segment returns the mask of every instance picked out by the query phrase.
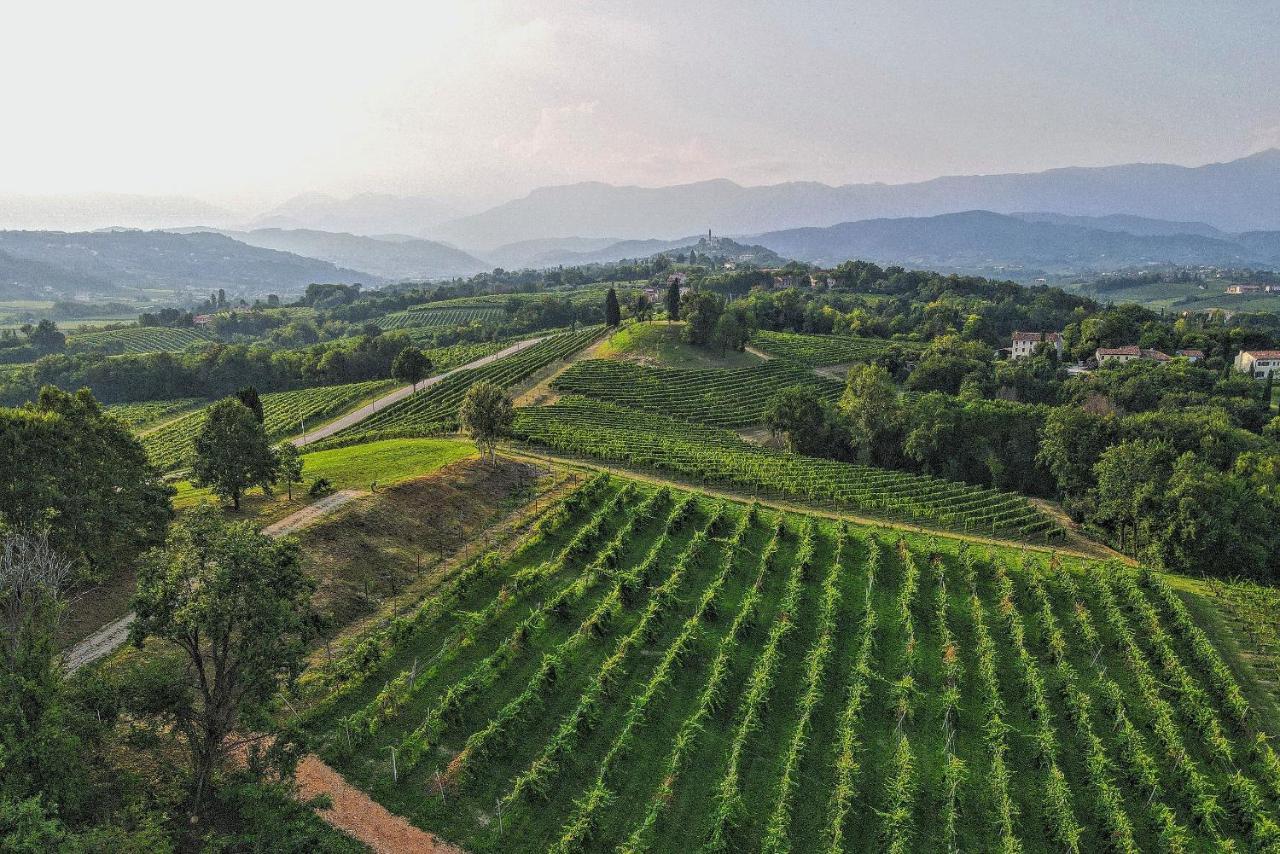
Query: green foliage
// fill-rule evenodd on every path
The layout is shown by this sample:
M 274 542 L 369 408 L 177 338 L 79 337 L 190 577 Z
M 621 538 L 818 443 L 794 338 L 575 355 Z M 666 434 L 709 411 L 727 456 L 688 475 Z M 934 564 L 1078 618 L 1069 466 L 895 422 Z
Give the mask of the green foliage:
M 777 357 L 811 367 L 859 362 L 872 362 L 888 354 L 896 348 L 910 352 L 918 349 L 918 345 L 904 344 L 883 339 L 844 335 L 802 334 L 772 331 L 761 329 L 753 334 L 751 341 L 759 349 Z
M 227 398 L 210 406 L 205 415 L 205 422 L 194 442 L 194 454 L 190 464 L 196 485 L 210 487 L 216 495 L 232 501 L 234 509 L 239 510 L 241 494 L 247 489 L 256 486 L 268 491 L 278 477 L 279 460 L 269 443 L 267 431 L 252 412 L 236 398 Z
M 48 529 L 51 545 L 73 561 L 82 577 L 100 581 L 118 568 L 130 566 L 140 552 L 160 541 L 171 515 L 170 500 L 173 490 L 161 481 L 135 440 L 120 422 L 106 414 L 86 390 L 72 395 L 54 388 L 44 388 L 36 404 L 23 409 L 0 409 L 0 471 L 8 473 L 0 481 L 0 520 Z
M 312 624 L 309 602 L 315 583 L 301 568 L 297 541 L 273 539 L 259 533 L 250 523 L 227 524 L 217 509 L 203 505 L 174 526 L 163 549 L 153 552 L 140 569 L 133 607 L 137 617 L 130 628 L 130 640 L 139 647 L 152 638 L 176 645 L 189 665 L 182 675 L 189 692 L 176 694 L 173 706 L 164 711 L 187 744 L 192 759 L 193 811 L 201 812 L 205 796 L 224 760 L 228 735 L 235 731 L 268 732 L 274 728 L 268 713 L 276 691 L 300 672 Z
M 418 382 L 430 375 L 434 367 L 430 359 L 418 347 L 407 347 L 398 354 L 392 365 L 392 375 L 398 380 L 412 384 L 416 387 Z
M 824 399 L 833 400 L 839 388 L 834 381 L 824 382 L 803 370 L 777 360 L 739 369 L 691 369 L 650 367 L 623 361 L 594 359 L 577 361 L 553 381 L 553 388 L 563 392 L 583 395 L 625 407 L 631 407 L 696 422 L 731 428 L 761 423 L 768 396 L 796 384 L 811 382 Z
M 604 307 L 605 321 L 605 325 L 609 327 L 616 327 L 620 325 L 621 321 L 621 314 L 619 302 L 615 289 L 609 288 L 606 294 Z
M 464 396 L 458 412 L 459 426 L 481 449 L 492 457 L 498 442 L 509 434 L 514 418 L 514 409 L 503 388 L 491 382 L 482 380 L 471 385 Z
M 276 447 L 275 452 L 277 463 L 278 479 L 284 483 L 289 500 L 292 500 L 292 488 L 294 484 L 303 482 L 304 461 L 297 446 L 290 442 L 285 442 Z

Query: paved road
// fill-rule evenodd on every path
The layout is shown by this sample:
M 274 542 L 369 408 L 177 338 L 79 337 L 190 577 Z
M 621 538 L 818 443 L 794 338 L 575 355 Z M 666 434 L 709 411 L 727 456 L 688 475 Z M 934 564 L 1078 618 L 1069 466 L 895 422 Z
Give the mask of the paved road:
M 329 437 L 367 418 L 390 405 L 414 393 L 416 387 L 408 385 L 397 389 L 313 431 L 291 439 L 294 445 L 301 447 Z M 502 350 L 427 379 L 417 385 L 417 391 L 437 383 L 456 372 L 485 366 L 497 360 L 521 351 L 545 339 L 546 335 L 522 340 Z
M 104 626 L 69 649 L 66 654 L 66 671 L 71 673 L 107 655 L 125 642 L 135 614 L 131 612 Z M 293 513 L 281 520 L 263 529 L 263 533 L 275 537 L 291 533 L 363 494 L 354 490 L 343 490 L 326 497 Z

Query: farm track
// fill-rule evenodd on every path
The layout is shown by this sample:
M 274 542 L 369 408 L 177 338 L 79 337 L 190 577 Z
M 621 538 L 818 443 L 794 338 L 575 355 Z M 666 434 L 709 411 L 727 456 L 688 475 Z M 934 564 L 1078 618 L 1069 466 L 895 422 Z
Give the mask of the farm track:
M 391 405 L 415 393 L 438 383 L 457 372 L 483 367 L 502 358 L 515 354 L 542 341 L 546 336 L 523 339 L 502 350 L 427 379 L 417 385 L 406 385 L 354 410 L 315 430 L 289 440 L 296 446 L 302 447 L 330 437 L 347 428 L 359 423 Z
M 134 616 L 131 612 L 102 627 L 67 650 L 65 667 L 68 675 L 108 655 L 126 641 Z M 321 517 L 365 494 L 354 490 L 343 490 L 298 510 L 281 520 L 263 529 L 263 533 L 273 537 L 286 535 L 302 528 Z
M 1098 543 L 1081 538 L 1074 543 L 1045 546 L 1022 541 L 955 532 L 844 511 L 834 511 L 780 499 L 730 490 L 680 479 L 659 477 L 636 469 L 609 465 L 586 459 L 559 455 L 518 446 L 504 445 L 501 452 L 511 457 L 552 463 L 571 468 L 608 472 L 619 477 L 703 493 L 709 496 L 725 498 L 738 502 L 756 501 L 762 505 L 790 512 L 832 519 L 841 519 L 872 527 L 922 534 L 931 534 L 974 543 L 1023 548 L 1045 553 L 1058 553 L 1096 560 L 1118 560 L 1130 565 L 1136 565 L 1133 560 Z
M 354 838 L 380 854 L 462 854 L 462 849 L 442 841 L 430 833 L 417 828 L 403 818 L 392 813 L 360 790 L 350 785 L 344 778 L 315 755 L 308 755 L 299 764 L 296 774 L 299 798 L 305 801 L 324 795 L 330 798 L 332 807 L 316 811 L 325 822 Z

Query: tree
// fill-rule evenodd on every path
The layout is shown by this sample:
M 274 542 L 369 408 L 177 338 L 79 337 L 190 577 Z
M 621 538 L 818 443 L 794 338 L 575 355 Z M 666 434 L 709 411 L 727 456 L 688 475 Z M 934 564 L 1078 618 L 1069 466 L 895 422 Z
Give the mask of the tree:
M 422 350 L 414 346 L 409 346 L 399 352 L 392 364 L 392 371 L 393 377 L 403 382 L 411 383 L 416 391 L 418 382 L 429 376 L 434 367 L 430 359 L 424 354 Z
M 227 398 L 210 406 L 203 426 L 195 441 L 195 452 L 192 467 L 197 485 L 210 487 L 220 497 L 231 500 L 235 510 L 239 510 L 243 490 L 260 485 L 266 492 L 277 478 L 278 460 L 269 443 L 265 428 L 248 408 L 235 398 Z
M 698 347 L 707 347 L 713 343 L 717 323 L 723 309 L 723 302 L 720 297 L 713 293 L 705 291 L 696 291 L 688 294 L 684 299 L 685 316 L 686 320 L 683 335 L 685 341 Z
M 286 441 L 277 446 L 276 451 L 279 473 L 279 480 L 285 484 L 288 500 L 292 500 L 292 484 L 304 482 L 303 473 L 304 461 L 297 446 L 292 443 Z
M 773 436 L 783 435 L 788 451 L 816 455 L 826 455 L 828 451 L 827 417 L 817 388 L 813 386 L 799 385 L 782 389 L 771 396 L 765 408 L 763 420 Z
M 649 299 L 643 292 L 639 292 L 633 297 L 631 308 L 633 315 L 637 321 L 644 322 L 652 319 L 653 309 Z
M 263 405 L 257 389 L 251 385 L 239 389 L 236 393 L 236 398 L 247 408 L 253 413 L 257 421 L 261 424 L 265 424 L 265 414 Z
M 876 365 L 861 365 L 850 369 L 846 382 L 846 386 L 838 405 L 839 409 L 849 421 L 850 443 L 859 461 L 881 465 L 892 465 L 900 459 L 899 438 L 903 424 L 903 413 L 897 389 L 886 369 Z
M 1092 520 L 1114 528 L 1118 535 L 1122 551 L 1135 557 L 1146 556 L 1159 564 L 1159 543 L 1155 542 L 1157 528 L 1164 525 L 1167 516 L 1168 484 L 1172 469 L 1173 456 L 1168 445 L 1160 440 L 1140 440 L 1118 443 L 1103 452 L 1094 467 L 1097 484 L 1097 509 Z
M 29 341 L 36 350 L 43 354 L 49 354 L 64 351 L 66 338 L 53 321 L 48 319 L 42 319 L 28 335 Z
M 605 303 L 605 322 L 608 327 L 616 327 L 620 325 L 621 318 L 620 308 L 617 295 L 614 288 L 609 288 L 606 294 Z
M 482 381 L 474 384 L 469 388 L 462 402 L 459 412 L 459 421 L 462 428 L 490 458 L 492 462 L 496 462 L 496 443 L 507 434 L 514 419 L 514 410 L 511 401 L 501 387 L 488 381 Z
M 678 278 L 672 277 L 669 281 L 665 296 L 665 306 L 668 322 L 676 321 L 680 319 L 680 302 L 681 296 L 679 282 Z
M 277 691 L 300 672 L 314 621 L 309 608 L 314 583 L 300 566 L 298 544 L 292 538 L 273 539 L 258 532 L 250 522 L 227 524 L 215 507 L 202 505 L 173 527 L 165 546 L 150 553 L 140 569 L 133 605 L 136 617 L 130 631 L 130 641 L 140 649 L 150 637 L 173 644 L 182 652 L 186 669 L 167 711 L 188 749 L 192 775 L 192 814 L 201 815 L 206 793 L 228 752 L 228 737 L 235 731 L 270 734 L 274 729 L 270 706 Z
M 714 334 L 714 339 L 722 351 L 729 350 L 740 352 L 744 350 L 752 335 L 751 318 L 746 308 L 735 304 L 727 307 L 721 312 L 716 322 Z
M 225 307 L 227 303 L 225 290 L 221 288 L 217 290 L 216 303 L 218 308 Z
M 44 536 L 27 529 L 8 532 L 0 543 L 0 757 L 0 795 L 22 799 L 39 796 L 65 806 L 80 787 L 82 776 L 74 772 L 78 764 L 78 740 L 65 718 L 63 682 L 55 635 L 64 609 L 64 595 L 74 576 L 71 562 L 52 548 Z
M 130 567 L 140 553 L 161 542 L 172 515 L 170 500 L 174 490 L 162 480 L 138 441 L 123 422 L 105 412 L 86 388 L 72 395 L 49 385 L 41 389 L 35 404 L 19 409 L 0 409 L 0 472 L 19 474 L 15 476 L 0 475 L 0 528 L 6 522 L 44 530 L 52 547 L 74 564 L 79 580 L 98 582 L 117 570 Z

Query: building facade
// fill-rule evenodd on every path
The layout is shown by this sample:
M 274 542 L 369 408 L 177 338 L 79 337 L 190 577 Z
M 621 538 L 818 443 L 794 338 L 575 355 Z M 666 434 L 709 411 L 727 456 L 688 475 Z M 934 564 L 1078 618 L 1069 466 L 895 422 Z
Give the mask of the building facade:
M 1013 359 L 1024 358 L 1032 355 L 1036 346 L 1042 343 L 1047 343 L 1053 346 L 1060 358 L 1063 350 L 1062 336 L 1055 332 L 1030 332 L 1014 331 L 1012 338 L 1012 343 L 1010 355 Z
M 1248 374 L 1257 379 L 1264 379 L 1280 372 L 1280 350 L 1257 350 L 1253 351 L 1242 351 L 1236 357 L 1234 364 L 1237 371 Z

